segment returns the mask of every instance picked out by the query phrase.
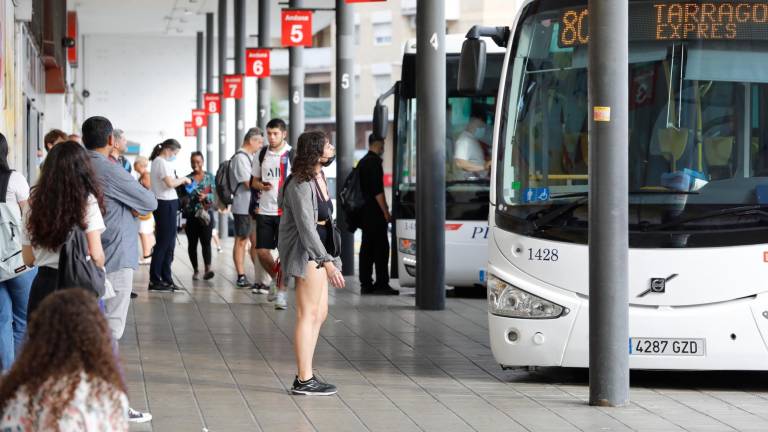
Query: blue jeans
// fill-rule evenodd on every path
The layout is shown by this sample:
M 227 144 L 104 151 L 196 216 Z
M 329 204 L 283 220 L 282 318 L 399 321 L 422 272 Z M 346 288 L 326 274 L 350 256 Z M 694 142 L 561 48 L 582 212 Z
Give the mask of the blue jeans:
M 27 324 L 27 307 L 32 283 L 37 273 L 37 267 L 12 279 L 0 282 L 0 370 L 5 371 L 10 368 L 24 341 Z

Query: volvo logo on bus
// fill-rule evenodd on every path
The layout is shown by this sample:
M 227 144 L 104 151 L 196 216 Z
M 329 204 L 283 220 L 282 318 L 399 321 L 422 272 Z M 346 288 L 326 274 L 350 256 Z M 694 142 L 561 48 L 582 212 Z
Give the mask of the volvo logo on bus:
M 666 283 L 678 276 L 678 274 L 673 274 L 666 278 L 651 278 L 649 288 L 636 297 L 643 297 L 650 293 L 656 293 L 660 294 L 665 293 L 666 287 Z

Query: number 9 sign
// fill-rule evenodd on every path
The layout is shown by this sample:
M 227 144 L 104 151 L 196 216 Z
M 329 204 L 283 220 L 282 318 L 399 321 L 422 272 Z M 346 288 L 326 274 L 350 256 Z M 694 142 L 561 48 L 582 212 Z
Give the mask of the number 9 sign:
M 269 77 L 271 75 L 270 64 L 270 50 L 266 49 L 246 49 L 246 76 L 250 77 L 263 78 Z
M 299 46 L 308 47 L 312 47 L 312 11 L 306 10 L 283 10 L 281 14 L 282 22 L 281 42 L 284 47 L 294 47 Z

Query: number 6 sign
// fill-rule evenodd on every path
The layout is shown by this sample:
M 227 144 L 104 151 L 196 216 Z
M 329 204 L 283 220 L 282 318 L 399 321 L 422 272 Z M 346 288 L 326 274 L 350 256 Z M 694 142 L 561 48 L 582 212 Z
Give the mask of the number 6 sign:
M 266 49 L 246 49 L 246 76 L 250 77 L 265 78 L 271 76 L 270 65 L 270 50 Z
M 283 10 L 281 15 L 282 19 L 282 27 L 281 42 L 284 47 L 294 47 L 299 46 L 312 47 L 312 11 L 306 10 Z
M 222 91 L 225 99 L 243 99 L 243 76 L 239 75 L 225 75 L 224 77 Z

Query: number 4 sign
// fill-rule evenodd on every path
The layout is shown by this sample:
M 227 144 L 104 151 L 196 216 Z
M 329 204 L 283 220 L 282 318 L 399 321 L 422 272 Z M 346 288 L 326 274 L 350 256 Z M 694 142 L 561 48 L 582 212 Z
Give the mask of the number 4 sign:
M 243 76 L 239 75 L 225 75 L 223 82 L 223 86 L 222 91 L 225 99 L 242 99 L 244 91 L 243 90 Z
M 283 47 L 294 47 L 299 46 L 312 47 L 312 11 L 306 10 L 283 10 L 281 15 L 282 19 L 282 35 L 281 39 Z
M 263 78 L 269 77 L 271 73 L 270 68 L 270 50 L 266 49 L 246 49 L 246 76 L 252 77 Z

